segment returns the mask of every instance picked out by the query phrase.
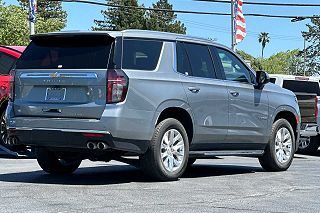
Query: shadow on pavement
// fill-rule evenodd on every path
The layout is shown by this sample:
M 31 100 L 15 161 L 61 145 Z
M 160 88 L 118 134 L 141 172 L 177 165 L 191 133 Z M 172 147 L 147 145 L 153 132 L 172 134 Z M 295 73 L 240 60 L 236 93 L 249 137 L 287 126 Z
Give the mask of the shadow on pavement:
M 316 156 L 320 157 L 320 150 L 319 150 L 314 154 L 311 156 Z
M 186 171 L 182 177 L 183 178 L 194 178 L 205 177 L 222 176 L 253 173 L 258 172 L 264 172 L 264 170 L 260 167 L 241 166 L 235 165 L 209 165 L 195 164 Z
M 48 184 L 75 185 L 103 185 L 120 184 L 134 182 L 153 182 L 153 180 L 144 175 L 142 171 L 132 166 L 126 165 L 110 165 L 108 166 L 80 168 L 72 175 L 59 176 L 49 175 L 42 171 L 0 174 L 0 181 L 7 182 L 27 183 Z M 224 165 L 207 165 L 195 164 L 185 172 L 182 178 L 193 178 L 208 177 L 232 175 L 259 172 L 264 172 L 260 167 L 252 167 Z
M 319 149 L 316 153 L 312 154 L 306 154 L 296 153 L 300 155 L 301 156 L 296 156 L 295 154 L 295 158 L 307 159 L 308 156 L 320 157 L 320 151 Z

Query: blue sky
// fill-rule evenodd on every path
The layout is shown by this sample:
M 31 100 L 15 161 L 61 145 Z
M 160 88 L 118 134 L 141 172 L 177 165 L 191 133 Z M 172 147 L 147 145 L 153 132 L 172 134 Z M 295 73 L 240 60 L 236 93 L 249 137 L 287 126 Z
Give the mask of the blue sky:
M 247 36 L 244 41 L 239 44 L 237 48 L 245 51 L 257 57 L 261 55 L 261 46 L 258 41 L 258 35 L 261 31 L 270 33 L 270 43 L 266 46 L 265 53 L 267 57 L 277 52 L 282 51 L 290 50 L 298 48 L 303 49 L 303 39 L 300 32 L 307 29 L 306 25 L 309 21 L 307 20 L 295 23 L 291 23 L 289 19 L 264 18 L 256 17 L 246 17 L 247 27 Z M 201 15 L 185 14 L 179 14 L 178 19 L 185 23 L 187 30 L 187 34 L 207 38 L 215 38 L 220 43 L 230 46 L 230 17 L 224 16 Z M 102 19 L 101 10 L 106 8 L 102 6 L 90 5 L 78 3 L 63 3 L 63 8 L 68 12 L 68 22 L 65 30 L 89 30 L 94 24 L 93 19 Z M 298 7 L 291 7 L 293 8 L 283 7 L 261 6 L 244 5 L 244 13 L 257 13 L 283 15 L 292 15 L 296 16 L 313 15 L 320 15 L 320 7 L 308 7 L 304 8 Z M 175 9 L 199 11 L 220 12 L 226 13 L 230 11 L 230 4 L 199 2 L 188 0 L 170 0 Z M 319 3 L 319 0 L 282 0 L 281 3 Z M 145 4 L 145 6 L 149 6 L 157 0 L 139 0 L 140 4 Z M 276 0 L 249 0 L 257 2 L 280 2 Z M 3 0 L 8 4 L 17 4 L 17 0 Z M 103 0 L 95 0 L 97 1 L 104 2 Z

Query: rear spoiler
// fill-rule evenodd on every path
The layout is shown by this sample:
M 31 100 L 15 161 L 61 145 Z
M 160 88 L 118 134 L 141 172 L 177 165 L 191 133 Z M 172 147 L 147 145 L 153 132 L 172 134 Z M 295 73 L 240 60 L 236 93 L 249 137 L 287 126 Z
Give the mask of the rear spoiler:
M 116 37 L 115 32 L 100 31 L 94 32 L 96 31 L 88 32 L 70 31 L 68 32 L 59 32 L 47 33 L 31 35 L 30 38 L 31 40 L 35 40 L 39 38 L 50 37 L 77 37 L 94 36 L 104 36 L 114 38 Z

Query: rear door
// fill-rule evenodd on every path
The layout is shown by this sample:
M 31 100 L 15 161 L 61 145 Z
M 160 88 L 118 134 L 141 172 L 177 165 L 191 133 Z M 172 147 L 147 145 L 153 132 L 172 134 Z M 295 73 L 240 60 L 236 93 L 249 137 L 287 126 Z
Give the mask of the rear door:
M 108 68 L 114 68 L 114 63 L 110 63 L 115 44 L 115 39 L 105 35 L 68 35 L 66 36 L 43 36 L 35 37 L 22 56 L 16 67 L 15 81 L 14 112 L 16 116 L 57 117 L 84 118 L 92 118 L 96 119 L 100 118 L 105 108 L 106 100 L 106 77 Z M 112 64 L 112 67 L 108 65 Z
M 229 104 L 229 124 L 227 141 L 233 149 L 259 149 L 265 147 L 268 138 L 267 131 L 269 109 L 268 104 L 268 95 L 266 91 L 254 88 L 254 74 L 245 66 L 241 60 L 230 51 L 217 47 L 216 52 L 220 60 L 220 66 L 224 73 L 228 88 Z
M 199 44 L 177 42 L 177 68 L 178 72 L 182 73 L 181 78 L 190 106 L 191 106 L 194 118 L 195 135 L 194 140 L 197 143 L 193 143 L 191 147 L 192 150 L 208 150 L 220 147 L 225 140 L 227 134 L 228 120 L 228 101 L 227 90 L 225 82 L 217 79 L 217 75 L 215 69 L 208 46 Z

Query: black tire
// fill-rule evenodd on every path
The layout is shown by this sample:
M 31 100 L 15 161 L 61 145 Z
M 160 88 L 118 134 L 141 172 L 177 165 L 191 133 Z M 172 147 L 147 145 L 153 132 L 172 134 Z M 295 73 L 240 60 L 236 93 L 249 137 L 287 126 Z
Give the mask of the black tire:
M 188 159 L 187 168 L 193 167 L 192 166 L 196 161 L 198 159 L 194 158 L 190 158 Z
M 287 170 L 290 166 L 292 162 L 294 156 L 295 144 L 295 137 L 294 132 L 290 124 L 287 120 L 283 119 L 278 119 L 280 120 L 275 121 L 272 127 L 271 138 L 270 136 L 269 142 L 262 157 L 259 158 L 259 161 L 262 167 L 267 171 L 283 171 Z M 288 130 L 290 134 L 292 142 L 291 149 L 290 157 L 288 157 L 287 161 L 283 162 L 280 162 L 277 157 L 275 148 L 276 144 L 275 139 L 276 141 L 276 135 L 280 129 L 281 129 L 284 128 Z
M 187 165 L 189 154 L 189 143 L 187 134 L 185 129 L 183 125 L 179 121 L 175 119 L 170 118 L 164 120 L 157 125 L 154 132 L 152 139 L 150 142 L 150 146 L 148 150 L 145 154 L 140 157 L 140 163 L 143 170 L 145 174 L 157 180 L 161 181 L 165 181 L 176 180 L 185 172 Z M 182 159 L 179 167 L 174 171 L 170 171 L 165 168 L 164 162 L 162 162 L 161 153 L 165 149 L 161 149 L 162 140 L 166 132 L 171 131 L 169 130 L 178 131 L 182 137 L 184 146 L 184 155 Z
M 1 111 L 0 124 L 0 137 L 1 135 L 0 141 L 0 145 L 4 146 L 4 147 L 8 148 L 9 146 L 5 143 L 7 139 L 7 131 L 6 127 L 5 114 L 5 109 L 2 113 Z
M 80 165 L 81 164 L 81 160 L 77 159 L 73 159 L 67 160 L 57 158 L 55 153 L 44 148 L 36 148 L 35 153 L 36 153 L 36 157 L 39 165 L 44 171 L 50 174 L 59 175 L 70 174 L 74 172 Z
M 320 145 L 320 136 L 313 136 L 315 137 L 310 137 L 310 141 L 308 145 L 307 146 L 302 148 L 299 144 L 298 153 L 305 154 L 311 154 L 311 155 L 316 153 Z

